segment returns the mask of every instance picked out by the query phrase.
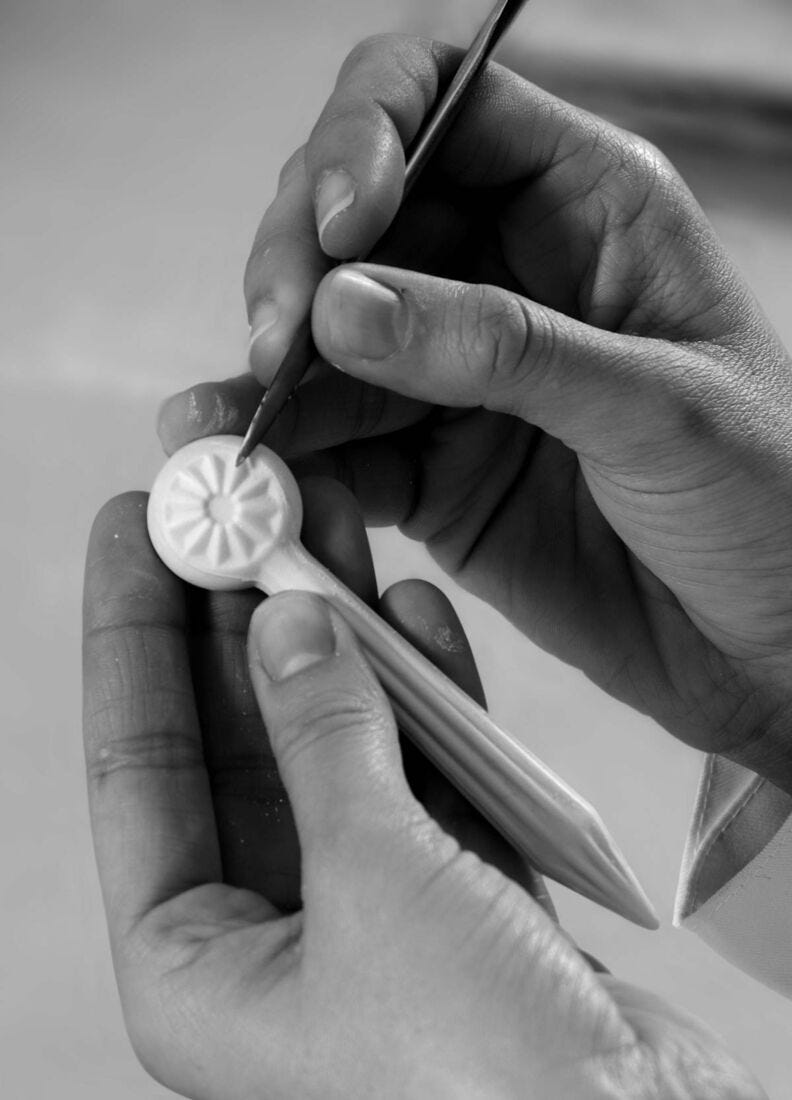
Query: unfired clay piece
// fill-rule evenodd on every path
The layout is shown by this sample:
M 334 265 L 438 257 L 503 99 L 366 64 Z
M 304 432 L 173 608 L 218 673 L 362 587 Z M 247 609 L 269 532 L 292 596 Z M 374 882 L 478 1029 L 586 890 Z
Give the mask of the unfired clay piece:
M 240 468 L 234 466 L 240 443 L 236 436 L 217 436 L 198 440 L 175 453 L 155 480 L 147 512 L 151 540 L 163 562 L 185 581 L 210 589 L 233 589 L 255 586 L 268 594 L 294 589 L 311 591 L 327 598 L 353 627 L 392 702 L 400 726 L 470 800 L 518 848 L 537 870 L 643 925 L 655 928 L 657 919 L 642 889 L 593 808 L 517 740 L 499 728 L 487 713 L 305 551 L 299 541 L 302 507 L 298 486 L 283 460 L 261 445 Z

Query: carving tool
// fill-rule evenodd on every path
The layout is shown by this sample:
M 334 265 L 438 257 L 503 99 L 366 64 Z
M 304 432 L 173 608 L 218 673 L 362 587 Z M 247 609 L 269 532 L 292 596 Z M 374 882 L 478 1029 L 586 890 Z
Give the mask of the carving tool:
M 478 74 L 527 0 L 498 0 L 476 36 L 445 93 L 438 102 L 409 151 L 406 166 L 403 199 L 408 195 L 426 164 L 458 114 Z M 237 465 L 241 465 L 271 426 L 307 371 L 316 353 L 311 334 L 310 310 L 297 329 L 291 344 L 270 385 L 266 391 L 250 424 L 238 454 Z M 358 258 L 358 262 L 365 262 L 367 254 Z
M 164 563 L 187 582 L 211 589 L 257 587 L 268 594 L 297 589 L 317 593 L 329 600 L 356 633 L 392 703 L 400 727 L 538 871 L 645 927 L 657 928 L 657 918 L 640 884 L 594 809 L 518 740 L 498 727 L 480 706 L 310 555 L 299 542 L 303 508 L 297 483 L 283 460 L 260 444 L 241 468 L 236 465 L 237 436 L 215 436 L 198 440 L 175 452 L 156 478 L 147 508 L 151 541 Z

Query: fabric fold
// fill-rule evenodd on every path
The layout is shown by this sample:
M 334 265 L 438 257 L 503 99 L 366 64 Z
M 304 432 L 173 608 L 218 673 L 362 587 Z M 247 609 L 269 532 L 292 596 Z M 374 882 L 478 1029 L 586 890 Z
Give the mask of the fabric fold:
M 723 758 L 711 756 L 706 760 L 680 874 L 673 923 L 697 934 L 729 962 L 785 996 L 792 998 L 792 797 L 763 778 Z

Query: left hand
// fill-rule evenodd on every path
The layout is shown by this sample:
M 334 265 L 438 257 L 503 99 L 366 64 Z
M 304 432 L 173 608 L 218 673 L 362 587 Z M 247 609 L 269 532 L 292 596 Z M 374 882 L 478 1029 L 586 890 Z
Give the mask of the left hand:
M 348 629 L 334 613 L 319 626 L 320 600 L 289 593 L 268 601 L 254 613 L 248 653 L 257 705 L 246 672 L 245 627 L 257 598 L 247 593 L 203 593 L 181 584 L 157 559 L 146 535 L 144 495 L 134 493 L 110 502 L 94 526 L 88 555 L 85 604 L 86 746 L 93 829 L 118 982 L 130 1037 L 145 1068 L 168 1087 L 201 1100 L 391 1097 L 536 1097 L 759 1100 L 762 1091 L 702 1028 L 642 991 L 594 974 L 538 905 L 491 864 L 510 859 L 499 839 L 459 803 L 439 808 L 448 831 L 442 830 L 411 793 L 402 772 L 392 714 Z M 308 520 L 303 536 L 315 551 L 317 516 L 326 563 L 371 593 L 372 578 L 362 529 L 344 494 L 325 485 L 302 486 Z M 434 590 L 409 584 L 389 600 L 390 615 L 415 635 L 448 627 L 460 644 L 443 650 L 445 670 L 475 692 L 476 672 L 454 615 Z M 485 863 L 450 838 L 464 820 L 464 846 L 484 852 Z
M 188 770 L 200 756 L 200 784 L 185 795 L 185 809 L 195 814 L 209 790 L 216 834 L 211 840 L 227 883 L 258 891 L 279 907 L 290 910 L 301 904 L 299 849 L 294 821 L 250 684 L 246 640 L 250 617 L 263 596 L 255 591 L 207 592 L 182 583 L 164 567 L 152 549 L 146 529 L 146 494 L 132 493 L 111 500 L 97 517 L 88 551 L 85 594 L 85 670 L 89 769 L 103 779 L 106 770 L 137 763 L 149 767 L 182 765 Z M 376 579 L 364 525 L 355 499 L 338 481 L 313 476 L 299 482 L 304 510 L 302 541 L 317 558 L 483 706 L 485 697 L 469 644 L 451 604 L 438 589 L 420 580 L 400 582 L 377 599 Z M 432 816 L 461 843 L 521 883 L 552 913 L 553 908 L 543 880 L 417 749 L 405 741 L 403 749 L 409 782 Z M 167 745 L 157 741 L 157 733 L 169 733 Z M 108 744 L 109 735 L 122 740 Z

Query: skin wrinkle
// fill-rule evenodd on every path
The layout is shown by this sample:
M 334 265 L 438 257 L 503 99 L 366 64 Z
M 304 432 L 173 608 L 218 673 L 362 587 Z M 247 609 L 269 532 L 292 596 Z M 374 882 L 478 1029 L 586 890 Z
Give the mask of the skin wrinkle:
M 711 677 L 706 697 L 702 699 L 690 698 L 690 687 L 679 684 L 679 655 L 675 647 L 671 655 L 673 660 L 669 662 L 669 653 L 659 643 L 664 633 L 652 629 L 652 605 L 656 603 L 673 609 L 686 618 L 684 610 L 670 593 L 665 592 L 661 596 L 649 594 L 644 586 L 638 582 L 632 559 L 628 559 L 647 625 L 646 640 L 652 643 L 657 660 L 667 683 L 672 686 L 681 701 L 688 700 L 686 710 L 676 710 L 676 723 L 681 732 L 687 729 L 698 730 L 703 713 L 711 719 L 715 710 L 722 711 L 722 696 L 727 683 L 726 676 L 732 682 L 738 682 L 739 673 L 727 665 L 712 646 L 711 653 L 720 663 L 721 675 Z M 744 684 L 737 700 L 737 710 L 720 718 L 713 730 L 710 751 L 728 752 L 718 734 L 737 720 L 740 710 L 750 704 L 753 691 L 749 691 L 748 698 L 743 698 L 746 689 Z M 645 695 L 642 709 L 647 713 L 653 713 L 656 707 Z M 713 698 L 717 692 L 719 704 L 716 708 L 712 707 Z
M 345 73 L 363 71 L 367 60 L 381 45 L 393 42 L 397 45 L 396 55 L 390 58 L 404 79 L 401 83 L 400 109 L 396 110 L 391 99 L 380 98 L 374 95 L 369 102 L 379 108 L 395 128 L 405 147 L 412 141 L 429 109 L 436 99 L 438 90 L 437 65 L 434 44 L 427 40 L 421 43 L 409 42 L 398 42 L 398 36 L 374 35 L 353 47 L 342 66 L 336 87 L 343 87 Z M 428 53 L 432 58 L 433 63 L 427 71 L 425 64 L 415 64 L 413 59 L 414 53 L 420 53 L 422 62 Z M 398 85 L 392 75 L 389 82 L 389 96 Z M 417 91 L 421 101 L 417 103 L 409 91 Z
M 458 578 L 463 578 L 468 567 L 475 557 L 490 528 L 497 524 L 499 516 L 506 512 L 514 504 L 514 495 L 524 479 L 526 467 L 530 467 L 532 457 L 541 442 L 541 437 L 534 432 L 526 437 L 520 433 L 514 433 L 511 438 L 515 446 L 515 457 L 512 464 L 513 472 L 506 484 L 501 487 L 487 516 L 480 524 L 479 532 L 449 568 L 452 575 Z M 450 540 L 456 520 L 452 520 L 428 539 L 426 544 L 428 548 L 437 547 Z M 498 461 L 502 461 L 502 453 Z
M 105 744 L 87 760 L 87 774 L 89 782 L 95 786 L 102 785 L 120 771 L 127 772 L 131 770 L 159 772 L 166 771 L 203 770 L 204 764 L 203 755 L 195 746 L 191 737 L 178 731 L 164 730 L 147 734 L 145 745 L 140 747 L 140 733 L 134 733 L 124 738 L 114 739 L 112 746 Z
M 502 542 L 506 545 L 499 549 L 497 531 L 474 533 L 481 541 L 471 563 L 471 572 L 479 569 L 476 591 L 480 592 L 486 580 L 499 600 L 522 600 L 525 605 L 524 618 L 528 629 L 537 630 L 536 623 L 546 623 L 549 617 L 559 620 L 550 633 L 563 657 L 577 656 L 588 648 L 596 656 L 605 653 L 600 664 L 607 670 L 619 667 L 618 658 L 627 650 L 637 656 L 628 676 L 623 677 L 622 690 L 631 690 L 635 695 L 642 691 L 644 700 L 649 700 L 655 717 L 668 717 L 675 710 L 686 715 L 699 700 L 706 700 L 708 689 L 717 692 L 720 699 L 726 691 L 729 702 L 741 701 L 734 666 L 732 678 L 714 645 L 707 645 L 704 637 L 696 632 L 689 618 L 668 589 L 648 580 L 648 570 L 633 559 L 613 532 L 612 520 L 618 526 L 618 513 L 624 498 L 617 493 L 616 502 L 608 501 L 602 513 L 595 506 L 579 480 L 583 469 L 576 465 L 571 488 L 558 476 L 558 465 L 571 460 L 549 437 L 535 433 L 536 452 L 531 455 L 530 468 L 526 470 L 525 493 L 515 499 L 512 515 L 499 518 L 501 533 L 506 532 Z M 492 90 L 504 78 L 493 69 L 486 75 L 477 100 L 460 123 L 463 128 L 455 150 L 453 143 L 448 143 L 443 150 L 446 166 L 454 170 L 454 159 L 459 156 L 459 148 L 467 142 L 465 171 L 468 181 L 475 175 L 477 165 L 485 165 L 489 171 L 503 161 L 505 164 L 510 147 L 517 161 L 522 147 L 516 129 L 511 131 L 516 135 L 510 144 L 502 139 L 518 110 L 525 115 L 525 146 L 532 146 L 531 156 L 545 157 L 551 144 L 557 149 L 560 139 L 557 133 L 555 143 L 543 139 L 543 129 L 557 119 L 551 124 L 563 133 L 564 140 L 578 143 L 578 161 L 568 162 L 568 172 L 556 174 L 552 186 L 563 191 L 565 174 L 575 176 L 574 164 L 583 165 L 589 147 L 606 159 L 614 152 L 619 154 L 622 138 L 614 131 L 602 134 L 601 125 L 593 120 L 583 120 L 572 108 L 554 107 L 551 98 L 533 92 L 522 92 L 518 96 L 516 78 L 507 83 L 514 100 L 505 103 L 506 96 Z M 548 199 L 547 189 L 528 185 L 526 174 L 532 171 L 521 166 L 516 169 L 522 187 L 526 190 L 526 229 L 524 255 L 511 258 L 513 282 L 521 285 L 525 281 L 525 288 L 531 294 L 535 283 L 547 298 L 547 305 L 566 311 L 568 303 L 574 297 L 575 284 L 583 270 L 585 273 L 586 256 L 601 243 L 591 239 L 586 230 L 585 218 L 591 214 L 583 209 L 585 203 L 565 209 L 544 234 L 535 234 L 531 223 L 531 207 L 537 212 L 537 221 L 541 222 L 545 201 L 552 205 L 552 198 Z M 457 514 L 462 518 L 466 491 L 480 471 L 477 461 L 481 454 L 470 446 L 470 437 L 468 437 L 468 455 L 460 442 L 466 426 L 476 428 L 475 417 L 458 416 L 456 444 L 448 423 L 439 423 L 439 413 L 431 413 L 429 425 L 423 426 L 411 439 L 420 439 L 418 447 L 412 448 L 416 456 L 416 485 L 421 489 L 413 514 L 420 513 L 415 522 L 416 529 L 430 529 L 437 516 L 429 488 L 440 498 L 440 511 L 445 516 Z M 673 1038 L 680 1053 L 676 1065 L 666 1052 L 654 1056 L 664 1033 L 662 1027 L 657 1034 L 646 1033 L 645 1046 L 641 1049 L 641 1062 L 634 1075 L 635 1080 L 629 1080 L 621 1094 L 637 1100 L 642 1074 L 645 1078 L 651 1070 L 652 1083 L 646 1086 L 646 1100 L 672 1100 L 667 1091 L 677 1088 L 676 1080 L 686 1073 L 685 1052 L 693 1048 L 687 1047 L 688 1033 L 682 1028 Z M 646 429 L 661 421 L 663 411 L 654 405 L 655 393 L 637 388 L 645 384 L 645 374 L 656 368 L 648 351 L 661 352 L 663 356 L 670 354 L 667 346 L 661 340 L 648 344 L 645 341 L 621 344 L 619 354 L 609 357 L 607 366 L 622 371 L 637 359 L 648 363 L 647 371 L 632 370 L 631 381 L 636 385 L 636 392 L 646 400 L 646 407 L 653 413 L 643 421 Z M 344 440 L 336 448 L 339 463 L 346 463 L 353 484 L 357 475 L 371 479 L 372 484 L 379 478 L 382 485 L 379 495 L 388 497 L 387 476 L 394 468 L 388 458 L 388 446 L 393 440 L 380 442 L 376 452 L 362 443 L 354 449 L 344 449 Z M 379 858 L 377 871 L 388 880 L 389 895 L 377 893 L 378 883 L 372 878 L 364 879 L 362 892 L 370 895 L 366 899 L 371 910 L 377 910 L 377 926 L 388 930 L 388 919 L 392 916 L 394 921 L 392 931 L 395 936 L 404 935 L 409 928 L 405 912 L 397 906 L 391 915 L 383 903 L 385 897 L 399 897 L 398 865 L 388 866 Z M 714 349 L 703 349 L 682 340 L 676 341 L 683 346 L 671 366 L 682 374 L 689 364 L 684 357 L 712 352 L 710 364 L 702 358 L 698 378 L 693 371 L 683 381 L 702 401 L 712 401 L 719 383 L 715 370 L 718 362 Z M 350 980 L 356 964 L 366 969 L 364 928 L 355 940 L 353 956 L 339 961 L 347 963 L 339 967 L 338 986 L 332 992 L 337 996 L 328 998 L 337 1018 L 340 1015 L 338 999 L 344 995 L 347 982 L 351 987 L 352 996 L 346 1003 L 353 1014 L 356 1007 L 354 994 L 362 990 Z M 316 245 L 301 250 L 296 247 L 283 269 L 283 286 L 291 286 L 290 273 L 301 295 L 313 281 L 312 266 L 316 263 Z M 279 1085 L 285 1080 L 282 1071 L 278 1078 L 278 1065 L 272 1057 L 268 1062 L 272 1050 L 280 1051 L 286 1044 L 277 1040 L 288 1033 L 285 1031 L 268 1033 L 264 1042 L 260 1031 L 255 1032 L 258 1041 L 254 1057 L 262 1056 L 267 1088 L 279 1095 Z M 369 54 L 368 73 L 355 82 L 353 73 L 347 91 L 353 97 L 371 97 L 366 89 L 382 82 L 384 104 L 388 102 L 388 84 L 381 60 L 390 47 L 380 45 L 381 55 Z M 553 1022 L 554 988 L 542 968 L 545 958 L 541 951 L 532 958 L 531 978 L 536 967 L 537 976 L 534 982 L 527 980 L 529 986 L 539 986 L 542 996 L 531 1023 L 539 1025 L 546 1020 Z M 329 1037 L 328 1046 L 333 1046 L 333 1040 L 348 1037 L 336 1027 L 336 1019 L 313 1020 L 313 1028 L 300 1028 L 284 1013 L 260 1012 L 256 1022 L 259 1027 L 268 1028 L 274 1015 L 278 1022 L 286 1021 L 292 1024 L 292 1032 L 304 1036 L 321 1037 L 324 1023 Z M 722 443 L 730 448 L 730 437 L 739 430 L 740 416 L 754 415 L 757 411 L 752 407 L 744 414 L 739 406 L 746 394 L 737 386 L 724 396 L 723 421 L 720 426 Z M 213 1049 L 208 1044 L 220 1036 L 220 1047 L 227 1053 L 238 1053 L 239 1048 L 233 1048 L 234 1035 L 227 1042 L 222 1027 L 205 1027 L 200 1037 L 204 1041 L 198 1045 L 198 1054 L 194 1055 L 195 1065 L 206 1063 L 205 1051 Z M 602 301 L 609 297 L 612 303 L 633 295 L 640 296 L 642 285 L 636 283 L 637 275 L 617 281 Z M 274 217 L 287 219 L 298 214 L 305 222 L 304 196 L 294 193 L 284 197 Z M 480 266 L 479 239 L 472 234 L 464 239 L 468 250 L 476 255 L 467 264 L 471 281 L 484 281 L 484 266 Z M 585 1003 L 585 978 L 573 974 L 570 988 L 562 991 L 571 1003 L 564 1011 L 574 1011 L 575 1006 Z M 533 259 L 548 252 L 548 233 L 552 231 L 565 242 L 551 264 L 539 264 L 538 272 L 531 267 Z M 383 1062 L 377 1061 L 377 1051 L 361 1050 L 360 1061 L 364 1064 L 349 1071 L 358 1073 L 355 1083 L 376 1078 L 366 1078 L 374 1063 L 381 1071 Z M 662 310 L 663 316 L 673 313 L 670 323 L 677 324 L 673 298 L 659 284 L 651 292 L 655 294 L 655 308 Z M 367 1007 L 371 1010 L 359 1018 L 355 1046 L 347 1049 L 358 1051 L 364 1042 L 367 1027 L 381 1002 L 373 999 Z M 673 260 L 677 246 L 684 242 L 671 237 L 659 240 L 658 247 L 649 258 L 660 256 L 666 265 Z M 333 869 L 339 873 L 331 877 L 330 909 L 338 896 L 349 892 L 339 888 L 340 872 L 345 867 L 349 852 L 341 852 Z M 323 1096 L 316 1072 L 316 1062 L 309 1062 L 313 1053 L 303 1045 L 293 1057 L 301 1057 L 304 1053 L 308 1075 L 311 1076 L 311 1094 Z M 622 153 L 622 175 L 646 170 L 640 166 L 641 147 Z M 518 550 L 521 536 L 533 528 L 539 528 L 521 571 Z M 765 481 L 758 472 L 749 490 L 769 493 L 772 500 L 777 471 Z M 637 1013 L 629 1006 L 620 1008 L 622 1017 L 629 1019 L 633 1030 L 644 1036 L 640 1006 Z M 420 46 L 409 57 L 419 72 L 422 62 L 431 76 L 436 75 L 433 66 L 421 61 L 433 47 Z M 666 565 L 671 564 L 674 537 L 653 540 Z M 699 560 L 703 544 L 697 528 L 687 540 L 694 566 Z M 711 249 L 712 244 L 695 238 L 695 225 L 688 234 L 692 257 Z M 579 393 L 580 375 L 565 390 L 565 400 L 570 404 L 563 415 L 572 412 Z M 726 1052 L 712 1054 L 713 1065 L 720 1058 L 721 1077 L 730 1079 L 734 1070 Z M 407 241 L 420 230 L 420 221 L 407 217 L 398 229 Z M 461 521 L 457 527 L 443 533 L 449 539 L 449 558 L 453 558 L 454 539 L 459 540 L 460 533 L 467 536 L 470 532 Z M 614 415 L 606 400 L 600 421 L 615 434 L 623 430 L 623 424 L 607 421 Z M 470 134 L 486 125 L 493 136 L 493 144 L 487 146 L 485 141 L 470 141 Z M 219 968 L 219 982 L 207 984 L 216 992 L 217 988 L 229 989 L 229 966 Z M 457 259 L 452 248 L 439 257 L 437 263 L 450 267 L 457 274 Z M 702 1089 L 716 1093 L 717 1086 L 711 1086 L 706 1059 L 702 1060 Z M 689 256 L 681 256 L 680 271 L 689 279 L 696 269 Z M 593 1022 L 595 1033 L 592 1043 L 607 1046 L 607 1036 L 603 1037 L 603 1025 L 600 1021 Z M 241 682 L 238 677 L 229 675 L 221 689 L 232 696 Z M 309 408 L 296 426 L 299 434 L 311 431 L 311 417 Z M 704 1100 L 694 1083 L 677 1096 L 685 1096 L 685 1100 Z M 342 221 L 351 223 L 358 217 L 361 223 L 369 217 L 369 212 L 359 207 Z M 419 104 L 420 100 L 407 84 L 399 91 L 399 103 L 405 96 L 408 105 L 411 97 Z M 647 215 L 644 218 L 648 234 L 654 238 L 657 234 L 657 219 Z M 683 429 L 671 433 L 671 446 L 680 448 L 685 444 Z M 207 951 L 204 961 L 208 964 L 210 957 L 224 961 L 220 953 L 223 947 L 219 937 L 215 950 Z M 369 198 L 383 196 L 382 180 L 373 180 Z M 612 213 L 615 200 L 610 187 L 601 208 Z M 761 346 L 752 338 L 745 353 L 760 358 L 764 352 L 756 350 Z M 374 863 L 374 857 L 381 856 L 385 849 L 374 844 L 366 853 Z M 592 349 L 583 343 L 576 344 L 573 350 L 586 361 L 586 353 Z M 630 437 L 633 448 L 649 445 L 637 433 Z M 497 210 L 498 190 L 488 194 L 489 209 Z M 165 1041 L 176 1050 L 178 1036 L 166 1030 Z M 185 1013 L 185 1026 L 195 1027 L 197 1012 Z M 352 413 L 359 418 L 366 414 L 366 405 L 354 404 Z M 504 942 L 504 928 L 499 928 L 495 937 L 498 951 Z M 518 958 L 524 949 L 531 950 L 531 936 L 519 944 Z M 619 486 L 628 493 L 637 487 L 636 499 L 640 500 L 641 485 Z M 151 1043 L 163 1042 L 163 1034 L 152 1033 L 147 1037 Z M 487 123 L 487 112 L 499 114 L 495 130 L 491 121 Z M 246 985 L 246 1007 L 249 1007 L 254 986 Z M 303 998 L 300 1009 L 305 1010 L 315 1003 L 310 997 Z M 701 420 L 699 425 L 702 433 L 712 433 L 712 426 Z M 651 542 L 657 533 L 650 526 L 642 528 Z M 678 691 L 668 690 L 667 683 L 676 675 Z M 687 565 L 681 569 L 683 584 L 689 579 L 690 569 Z M 773 456 L 770 445 L 764 454 L 770 470 Z M 163 589 L 162 600 L 167 604 L 175 593 Z M 683 424 L 684 431 L 694 431 L 698 427 L 693 421 Z M 318 935 L 311 941 L 314 952 L 321 952 Z M 332 966 L 338 966 L 339 958 L 327 961 L 327 972 L 332 973 Z M 408 968 L 414 959 L 408 954 L 402 961 L 402 968 Z M 256 1081 L 246 1089 L 251 1095 L 260 1090 Z M 565 1016 L 556 1030 L 560 1036 L 565 1034 Z M 282 1095 L 298 1095 L 299 1088 L 284 1089 Z M 344 399 L 344 391 L 339 389 L 334 398 L 341 405 Z M 371 113 L 377 119 L 372 124 L 381 128 L 384 123 L 375 111 Z M 359 867 L 353 867 L 353 880 L 360 883 Z M 771 404 L 780 389 L 766 392 Z M 437 57 L 447 58 L 455 55 L 438 49 Z M 213 412 L 211 394 L 207 391 L 207 410 Z M 341 792 L 342 774 L 327 773 L 337 780 Z M 564 570 L 564 558 L 571 559 L 571 572 Z M 416 371 L 421 372 L 420 349 L 416 356 Z M 662 494 L 652 493 L 653 505 L 662 500 Z M 362 752 L 366 748 L 364 738 L 354 747 Z M 747 573 L 761 573 L 751 561 Z M 715 588 L 710 584 L 705 597 L 711 599 Z M 480 146 L 479 156 L 471 159 L 471 150 Z M 383 464 L 372 473 L 367 463 L 377 465 L 378 461 Z M 681 191 L 675 191 L 677 202 L 684 205 Z M 459 906 L 449 915 L 448 908 L 442 910 L 446 917 L 454 917 Z M 298 1079 L 293 1072 L 287 1083 L 292 1086 Z M 209 1023 L 228 1026 L 227 1018 Z M 382 960 L 382 953 L 375 956 L 373 969 Z M 348 420 L 339 427 L 339 436 L 343 436 Z M 740 1097 L 745 1100 L 752 1094 L 744 1089 Z M 381 841 L 386 832 L 382 827 L 376 838 Z M 291 440 L 296 450 L 300 448 L 300 439 Z M 399 183 L 397 178 L 385 181 L 385 185 Z M 750 397 L 754 405 L 761 397 L 757 394 Z M 728 592 L 725 598 L 731 608 L 732 596 Z M 220 1082 L 218 1095 L 223 1095 L 224 1082 Z M 200 1083 L 204 1090 L 214 1088 L 205 1082 Z M 639 660 L 644 659 L 644 669 L 640 675 Z M 632 235 L 639 235 L 640 219 Z M 627 530 L 627 536 L 632 539 L 636 530 Z M 783 428 L 781 413 L 778 413 L 779 429 Z M 679 497 L 669 501 L 670 507 L 679 502 Z M 532 249 L 532 238 L 536 235 L 537 247 Z M 616 583 L 608 587 L 608 578 L 613 577 Z M 461 492 L 449 472 L 456 475 Z M 617 614 L 613 604 L 619 603 L 621 612 Z M 365 420 L 361 422 L 358 430 L 365 431 Z M 337 809 L 341 811 L 344 804 L 340 797 Z M 317 744 L 316 749 L 326 748 L 323 741 Z M 352 393 L 349 398 L 354 403 L 359 399 Z M 335 414 L 336 422 L 347 413 Z M 633 599 L 629 598 L 629 590 L 637 593 Z M 592 319 L 590 310 L 585 318 L 590 323 Z M 537 1072 L 537 1081 L 546 1079 Z M 756 371 L 764 369 L 757 361 Z M 236 723 L 236 717 L 230 716 L 230 723 Z M 595 460 L 587 454 L 586 461 L 592 462 Z M 320 789 L 313 801 L 320 800 Z M 314 924 L 314 929 L 321 930 L 321 924 Z M 346 1079 L 339 1086 L 339 1091 L 346 1085 Z M 333 156 L 338 157 L 338 148 L 333 150 Z M 679 540 L 679 531 L 671 532 Z M 485 226 L 475 226 L 483 233 Z M 695 1068 L 690 1077 L 695 1082 Z M 244 976 L 249 979 L 250 966 Z M 591 409 L 585 409 L 586 416 L 591 414 Z M 654 1019 L 651 1010 L 645 1014 Z M 237 1057 L 237 1068 L 243 1061 Z M 725 1100 L 721 1092 L 717 1100 Z M 407 433 L 398 442 L 408 439 Z M 468 466 L 461 459 L 467 456 Z M 388 987 L 387 995 L 395 993 Z M 556 1087 L 555 1096 L 563 1086 Z M 392 195 L 384 197 L 390 203 Z M 395 986 L 402 971 L 398 971 Z M 695 1057 L 689 1063 L 695 1067 Z M 673 1083 L 669 1078 L 677 1073 Z M 648 632 L 646 640 L 641 632 Z M 333 1065 L 330 1058 L 325 1065 Z M 444 182 L 449 183 L 448 172 Z M 491 257 L 485 258 L 491 266 Z M 251 829 L 250 837 L 257 835 Z M 765 417 L 771 415 L 766 408 Z M 586 635 L 581 642 L 579 635 Z M 545 1091 L 552 1092 L 552 1085 Z M 379 469 L 386 471 L 380 476 Z

